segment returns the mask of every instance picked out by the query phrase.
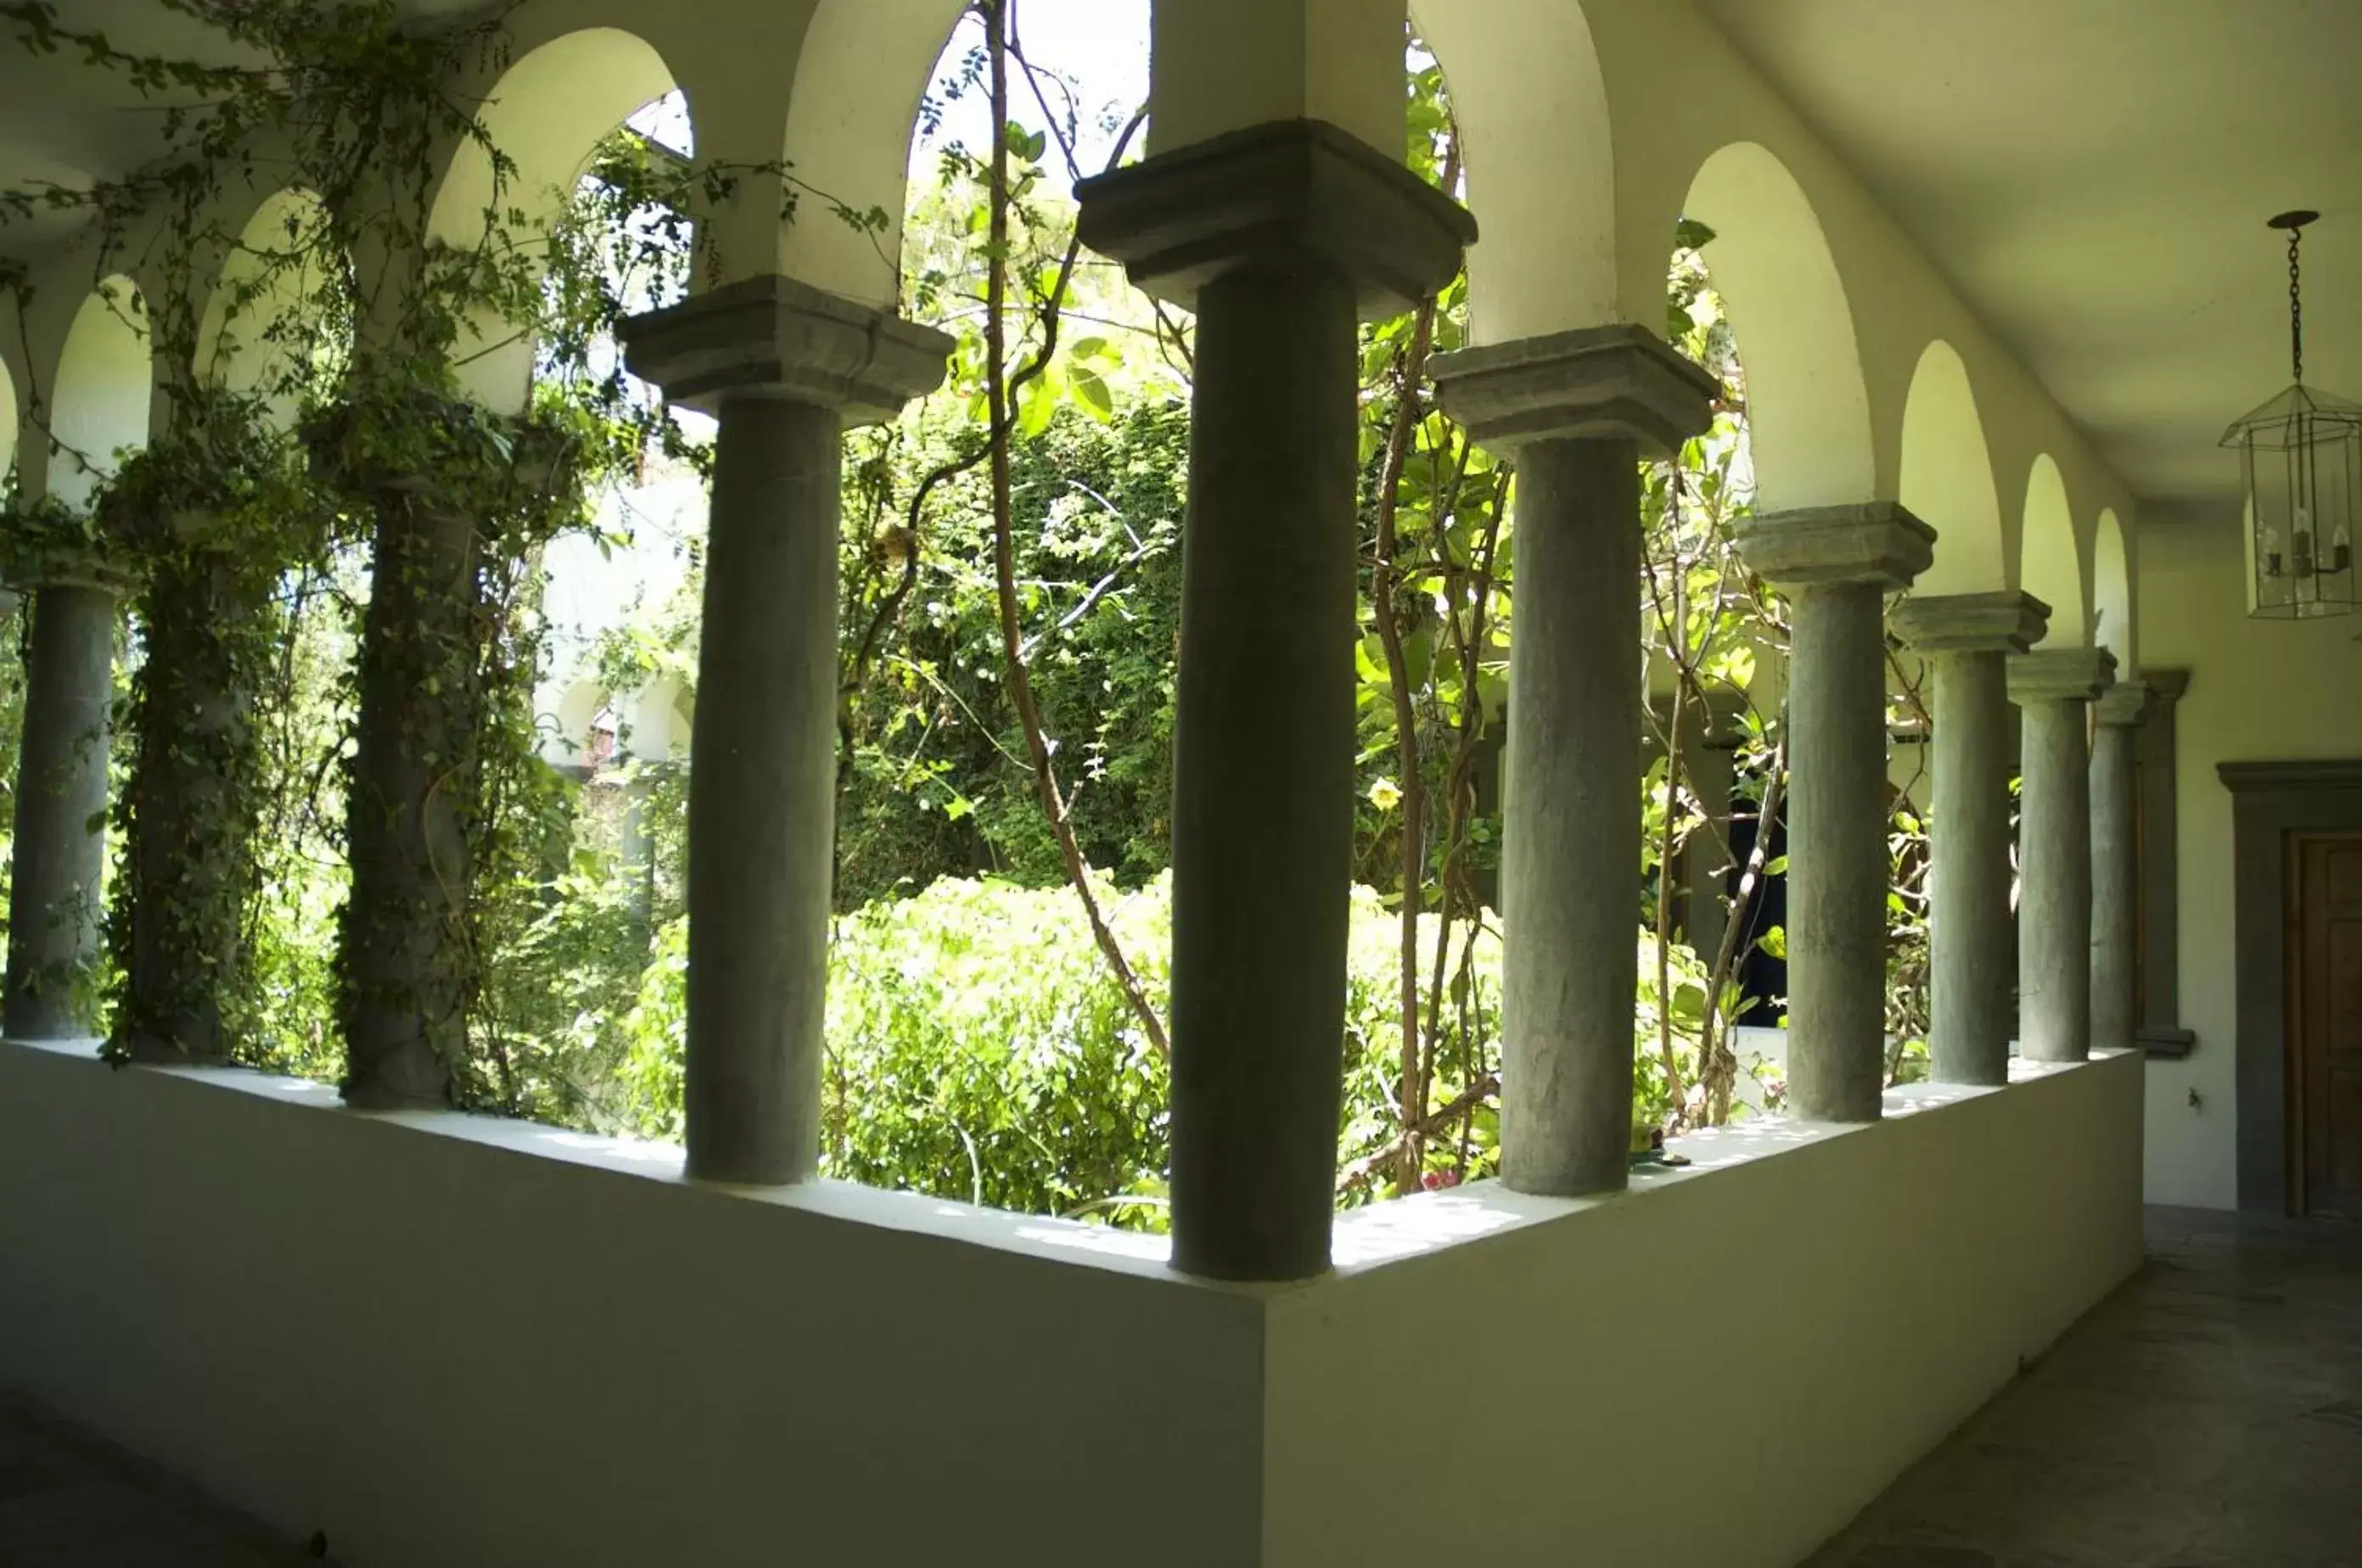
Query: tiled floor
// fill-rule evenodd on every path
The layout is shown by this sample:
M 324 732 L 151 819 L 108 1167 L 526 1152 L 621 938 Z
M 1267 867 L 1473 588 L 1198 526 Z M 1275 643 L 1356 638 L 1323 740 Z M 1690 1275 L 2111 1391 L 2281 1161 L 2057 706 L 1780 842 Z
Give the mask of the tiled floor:
M 1805 1566 L 1812 1568 L 2362 1568 L 2362 1227 L 2300 1226 L 2176 1211 L 2152 1211 L 2149 1266 Z M 282 1568 L 320 1561 L 309 1549 L 286 1546 L 138 1461 L 0 1396 L 0 1563 L 14 1568 Z
M 0 1566 L 18 1568 L 319 1568 L 321 1558 L 306 1549 L 292 1549 L 144 1463 L 0 1393 Z
M 2150 1263 L 2144 1276 L 2107 1302 L 1932 1456 L 1905 1475 L 1807 1568 L 2362 1568 L 2362 1226 L 2240 1220 L 2191 1211 L 2151 1210 L 2148 1219 Z

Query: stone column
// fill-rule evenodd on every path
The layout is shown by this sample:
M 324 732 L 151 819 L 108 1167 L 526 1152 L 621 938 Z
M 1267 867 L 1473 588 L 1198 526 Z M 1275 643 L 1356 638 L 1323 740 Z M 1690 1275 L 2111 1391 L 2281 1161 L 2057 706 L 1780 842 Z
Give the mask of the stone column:
M 943 380 L 951 338 L 780 276 L 736 282 L 624 324 L 627 367 L 676 401 L 718 414 L 720 422 L 706 559 L 698 716 L 689 799 L 686 1113 L 689 1175 L 697 1179 L 753 1185 L 805 1180 L 818 1168 L 827 950 L 833 885 L 841 445 L 844 427 L 886 420 Z
M 2137 969 L 2140 996 L 2138 1037 L 2147 1056 L 2176 1058 L 2188 1055 L 2196 1038 L 2180 1022 L 2179 1009 L 2178 755 L 2176 709 L 2191 681 L 2189 670 L 2144 668 L 2142 679 L 2150 697 L 2147 718 L 2136 731 L 2137 866 L 2140 912 Z
M 1511 649 L 1502 861 L 1504 947 L 1501 1145 L 1503 1181 L 1518 1191 L 1570 1196 L 1625 1187 L 1630 1143 L 1640 811 L 1635 774 L 1641 749 L 1639 456 L 1671 450 L 1710 425 L 1714 379 L 1640 327 L 1618 324 L 1462 351 L 1433 363 L 1441 405 L 1481 443 L 1516 461 L 1518 617 Z
M 1462 210 L 1363 140 L 1319 121 L 1292 120 L 1222 134 L 1078 186 L 1084 242 L 1125 263 L 1137 286 L 1197 311 L 1197 345 L 1176 716 L 1174 819 L 1172 1185 L 1175 1267 L 1219 1278 L 1282 1279 L 1316 1275 L 1328 1266 L 1340 1109 L 1355 740 L 1352 651 L 1355 629 L 1357 318 L 1392 315 L 1451 280 L 1474 225 Z
M 1683 916 L 1680 927 L 1684 939 L 1710 970 L 1719 951 L 1728 925 L 1729 876 L 1735 861 L 1730 849 L 1730 806 L 1737 781 L 1736 741 L 1716 714 L 1698 714 L 1694 730 L 1683 741 L 1689 787 L 1700 802 L 1705 821 L 1693 831 L 1682 851 Z
M 1735 542 L 1749 567 L 1789 598 L 1793 610 L 1788 704 L 1788 838 L 1789 1109 L 1805 1120 L 1866 1122 L 1880 1118 L 1884 1078 L 1890 794 L 1886 765 L 1884 595 L 1906 587 L 1931 562 L 1935 532 L 1895 503 L 1878 502 L 1758 515 L 1740 525 Z
M 1934 772 L 1931 842 L 1932 1077 L 1937 1082 L 1994 1086 L 2007 1083 L 2016 960 L 2012 917 L 2011 724 L 2006 657 L 2024 652 L 2045 633 L 2049 607 L 2023 593 L 2002 592 L 1906 599 L 1893 614 L 1894 631 L 1932 665 Z
M 348 1056 L 341 1091 L 348 1106 L 370 1110 L 439 1109 L 454 1099 L 454 1068 L 466 1052 L 466 995 L 473 964 L 465 919 L 474 844 L 467 812 L 480 759 L 481 703 L 476 659 L 482 535 L 480 519 L 415 476 L 355 472 L 347 480 L 377 512 L 370 595 L 356 657 L 359 690 L 346 822 L 351 889 L 341 915 L 338 944 L 339 1012 Z
M 94 571 L 53 575 L 30 594 L 31 630 L 26 662 L 26 697 L 17 784 L 5 999 L 5 1033 L 18 1040 L 73 1038 L 90 1032 L 75 1011 L 75 991 L 99 951 L 99 888 L 105 862 L 115 630 L 119 618 L 116 585 Z
M 2019 941 L 2020 1053 L 2033 1061 L 2078 1061 L 2088 1057 L 2091 1034 L 2092 873 L 2088 730 L 2089 705 L 2114 681 L 2114 658 L 2103 649 L 2040 650 L 2011 659 L 2009 694 L 2022 710 Z
M 2149 694 L 2142 682 L 2115 683 L 2092 706 L 2094 724 L 2090 768 L 2092 857 L 2091 1041 L 2094 1049 L 2129 1050 L 2138 1043 L 2138 825 L 2135 760 L 2136 729 L 2145 718 Z

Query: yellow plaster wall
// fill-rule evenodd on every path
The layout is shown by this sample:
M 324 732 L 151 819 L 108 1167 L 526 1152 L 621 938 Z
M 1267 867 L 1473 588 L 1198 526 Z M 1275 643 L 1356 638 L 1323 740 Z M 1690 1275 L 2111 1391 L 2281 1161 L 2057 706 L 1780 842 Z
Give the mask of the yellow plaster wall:
M 2180 1023 L 2196 1033 L 2197 1044 L 2187 1060 L 2151 1062 L 2148 1071 L 2147 1197 L 2154 1202 L 2235 1207 L 2235 944 L 2232 797 L 2215 772 L 2224 762 L 2362 757 L 2362 618 L 2338 618 L 2306 623 L 2254 620 L 2245 614 L 2243 543 L 2235 509 L 2217 514 L 2177 519 L 2145 533 L 2138 576 L 2142 659 L 2155 668 L 2189 668 L 2191 680 L 2177 713 Z

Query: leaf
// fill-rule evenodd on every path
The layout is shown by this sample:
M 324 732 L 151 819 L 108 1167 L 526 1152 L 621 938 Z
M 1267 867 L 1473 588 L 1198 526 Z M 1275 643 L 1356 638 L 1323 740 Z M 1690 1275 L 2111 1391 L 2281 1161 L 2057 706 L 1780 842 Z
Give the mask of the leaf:
M 1087 412 L 1103 423 L 1111 421 L 1114 414 L 1112 396 L 1104 378 L 1096 371 L 1077 367 L 1069 371 L 1068 386 L 1076 400 Z
M 1017 423 L 1018 433 L 1029 440 L 1037 438 L 1046 432 L 1054 417 L 1059 401 L 1057 389 L 1052 386 L 1048 375 L 1029 381 L 1020 393 Z

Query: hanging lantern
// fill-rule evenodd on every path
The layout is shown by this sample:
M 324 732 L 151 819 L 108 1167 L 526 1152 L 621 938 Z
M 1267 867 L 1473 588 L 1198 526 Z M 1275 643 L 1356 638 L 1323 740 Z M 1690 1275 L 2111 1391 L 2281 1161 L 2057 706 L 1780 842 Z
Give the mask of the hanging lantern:
M 2362 523 L 2362 405 L 2303 385 L 2300 247 L 2302 229 L 2319 214 L 2301 210 L 2278 215 L 2268 223 L 2289 234 L 2292 385 L 2288 390 L 2233 423 L 2221 444 L 2241 451 L 2251 614 L 2264 619 L 2301 619 L 2349 613 L 2356 609 L 2356 536 Z

